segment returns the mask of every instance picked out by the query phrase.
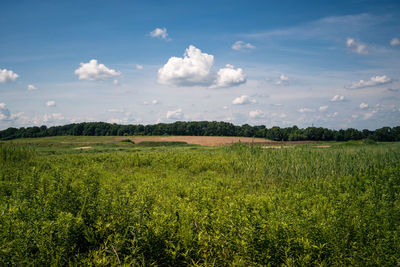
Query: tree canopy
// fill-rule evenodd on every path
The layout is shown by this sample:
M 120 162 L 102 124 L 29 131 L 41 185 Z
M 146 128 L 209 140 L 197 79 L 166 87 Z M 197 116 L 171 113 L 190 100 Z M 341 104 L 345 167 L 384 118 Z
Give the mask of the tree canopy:
M 362 130 L 358 130 L 353 128 L 335 130 L 319 127 L 309 127 L 302 129 L 295 126 L 283 128 L 275 126 L 268 129 L 265 125 L 255 126 L 251 126 L 247 124 L 239 126 L 227 122 L 207 121 L 192 121 L 188 122 L 178 121 L 170 124 L 161 123 L 150 125 L 125 125 L 113 124 L 102 122 L 88 122 L 76 123 L 60 126 L 41 126 L 14 128 L 9 128 L 0 132 L 0 140 L 8 140 L 18 138 L 28 138 L 71 135 L 76 136 L 121 136 L 144 135 L 172 135 L 195 136 L 232 136 L 255 137 L 265 138 L 277 141 L 300 141 L 304 140 L 323 141 L 342 141 L 366 139 L 370 139 L 376 141 L 400 141 L 400 126 L 394 127 L 385 127 L 371 131 L 366 129 Z

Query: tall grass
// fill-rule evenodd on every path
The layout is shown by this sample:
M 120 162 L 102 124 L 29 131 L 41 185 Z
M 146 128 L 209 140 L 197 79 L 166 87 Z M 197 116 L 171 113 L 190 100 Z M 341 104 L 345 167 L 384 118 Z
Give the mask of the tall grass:
M 6 154 L 6 160 L 0 161 L 0 261 L 2 265 L 120 265 L 232 265 L 252 266 L 267 265 L 323 265 L 328 266 L 359 265 L 396 265 L 400 258 L 400 153 L 399 144 L 344 147 L 321 149 L 306 146 L 292 149 L 267 149 L 240 144 L 212 150 L 188 150 L 181 148 L 130 153 L 115 152 L 109 153 L 57 155 L 50 156 L 35 154 L 29 158 L 17 148 L 1 147 L 1 155 Z

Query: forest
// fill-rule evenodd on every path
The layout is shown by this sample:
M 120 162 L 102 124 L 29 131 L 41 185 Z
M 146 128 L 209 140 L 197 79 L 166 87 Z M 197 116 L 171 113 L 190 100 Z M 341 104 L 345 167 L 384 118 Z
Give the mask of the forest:
M 352 128 L 336 130 L 319 127 L 298 128 L 297 126 L 282 128 L 276 126 L 269 128 L 263 125 L 257 126 L 253 126 L 246 124 L 239 126 L 227 122 L 207 121 L 191 121 L 189 122 L 179 121 L 172 123 L 161 123 L 150 125 L 127 125 L 113 124 L 102 122 L 88 122 L 76 123 L 60 126 L 56 126 L 48 127 L 44 125 L 39 127 L 37 126 L 32 127 L 10 128 L 0 131 L 0 140 L 9 140 L 19 138 L 28 138 L 54 136 L 64 136 L 68 135 L 77 136 L 123 136 L 142 135 L 151 136 L 170 135 L 193 136 L 227 136 L 258 137 L 265 138 L 276 141 L 300 141 L 304 140 L 323 141 L 342 141 L 368 139 L 375 141 L 389 142 L 396 141 L 400 141 L 400 126 L 392 127 L 383 127 L 372 131 L 367 129 L 359 130 Z

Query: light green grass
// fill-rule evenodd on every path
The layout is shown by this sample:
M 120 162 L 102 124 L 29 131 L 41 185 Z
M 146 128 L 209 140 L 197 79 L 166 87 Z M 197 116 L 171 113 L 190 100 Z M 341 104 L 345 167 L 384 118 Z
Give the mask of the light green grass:
M 119 265 L 151 265 L 172 266 L 193 265 L 210 266 L 311 265 L 334 266 L 395 266 L 400 258 L 400 143 L 369 145 L 358 143 L 331 143 L 331 148 L 316 148 L 311 145 L 296 146 L 292 149 L 264 149 L 259 146 L 235 145 L 231 146 L 207 148 L 196 146 L 139 148 L 134 145 L 122 151 L 115 151 L 120 147 L 107 147 L 114 144 L 102 144 L 92 150 L 84 150 L 70 154 L 74 150 L 59 146 L 53 147 L 55 154 L 50 156 L 40 145 L 33 149 L 23 145 L 14 146 L 0 145 L 0 265 Z

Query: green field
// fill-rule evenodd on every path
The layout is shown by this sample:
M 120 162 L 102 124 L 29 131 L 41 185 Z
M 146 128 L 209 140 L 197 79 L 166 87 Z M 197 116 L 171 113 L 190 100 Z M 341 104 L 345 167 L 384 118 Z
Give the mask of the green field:
M 272 149 L 241 144 L 218 147 L 202 147 L 197 145 L 150 143 L 140 145 L 109 137 L 60 137 L 9 140 L 0 144 L 0 265 L 93 265 L 224 266 L 231 265 L 244 266 L 277 265 L 294 266 L 396 266 L 400 260 L 400 143 L 367 144 L 361 141 L 353 142 L 320 144 L 330 146 L 299 145 L 288 148 Z M 75 149 L 89 145 L 89 149 Z

